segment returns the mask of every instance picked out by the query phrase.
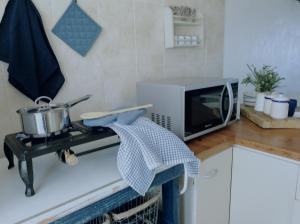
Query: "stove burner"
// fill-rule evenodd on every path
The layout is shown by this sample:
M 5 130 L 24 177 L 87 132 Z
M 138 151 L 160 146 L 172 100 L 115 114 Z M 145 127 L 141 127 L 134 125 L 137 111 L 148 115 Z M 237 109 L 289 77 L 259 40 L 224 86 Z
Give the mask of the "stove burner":
M 116 135 L 115 132 L 108 128 L 104 128 L 100 127 L 96 128 L 90 128 L 83 125 L 81 120 L 77 122 L 73 122 L 71 127 L 68 132 L 62 133 L 58 135 L 54 135 L 44 138 L 34 138 L 33 136 L 29 136 L 22 133 L 17 133 L 8 135 L 5 137 L 4 148 L 5 155 L 9 162 L 8 170 L 14 167 L 14 155 L 17 157 L 18 161 L 19 174 L 26 186 L 26 190 L 25 192 L 26 196 L 32 196 L 35 194 L 33 186 L 33 170 L 32 159 L 46 154 L 53 153 L 58 153 L 59 156 L 62 150 L 67 150 L 72 147 L 84 144 L 89 142 L 111 137 Z M 97 151 L 114 146 L 118 145 L 120 143 L 114 143 L 109 145 L 89 150 L 84 152 L 76 153 L 75 152 L 76 156 L 80 156 Z

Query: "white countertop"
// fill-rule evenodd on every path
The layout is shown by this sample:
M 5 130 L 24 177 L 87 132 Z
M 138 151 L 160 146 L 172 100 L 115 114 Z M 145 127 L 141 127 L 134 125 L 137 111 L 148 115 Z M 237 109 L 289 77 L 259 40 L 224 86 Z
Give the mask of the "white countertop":
M 31 197 L 25 197 L 25 186 L 20 177 L 18 171 L 16 158 L 15 161 L 16 166 L 10 170 L 7 169 L 8 162 L 4 159 L 0 159 L 0 223 L 6 224 L 15 223 L 35 223 L 47 219 L 54 219 L 68 214 L 77 209 L 107 196 L 128 186 L 121 178 L 117 168 L 117 147 L 114 147 L 79 157 L 79 164 L 73 167 L 66 165 L 59 161 L 55 153 L 39 157 L 33 160 L 34 179 L 34 187 L 36 194 Z M 106 140 L 108 141 L 95 142 L 91 145 L 103 145 L 116 140 L 114 137 Z M 84 149 L 89 148 L 93 148 L 89 145 L 84 145 Z M 73 148 L 77 153 L 81 148 Z

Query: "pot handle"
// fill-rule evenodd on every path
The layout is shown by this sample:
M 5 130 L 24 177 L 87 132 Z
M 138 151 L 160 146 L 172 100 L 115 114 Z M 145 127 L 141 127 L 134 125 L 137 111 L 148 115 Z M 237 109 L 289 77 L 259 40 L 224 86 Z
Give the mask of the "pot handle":
M 41 96 L 39 97 L 33 102 L 37 105 L 39 105 L 40 101 L 45 99 L 49 101 L 48 104 L 51 104 L 53 100 L 49 97 L 45 96 Z
M 88 95 L 84 96 L 75 100 L 71 101 L 70 101 L 66 103 L 65 104 L 66 107 L 72 107 L 81 102 L 88 100 L 92 95 Z

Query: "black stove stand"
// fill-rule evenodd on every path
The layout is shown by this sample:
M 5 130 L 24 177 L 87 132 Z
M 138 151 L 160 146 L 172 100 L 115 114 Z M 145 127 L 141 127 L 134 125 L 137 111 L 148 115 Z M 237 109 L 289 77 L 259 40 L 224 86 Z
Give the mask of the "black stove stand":
M 29 197 L 35 194 L 33 186 L 34 179 L 32 159 L 46 154 L 58 152 L 86 143 L 114 136 L 116 135 L 115 132 L 108 128 L 89 128 L 83 125 L 81 121 L 73 122 L 71 127 L 69 131 L 60 135 L 50 137 L 42 139 L 32 138 L 21 133 L 10 134 L 5 137 L 4 146 L 4 151 L 5 155 L 9 162 L 8 170 L 14 167 L 14 154 L 18 160 L 18 167 L 20 176 L 25 184 L 26 188 L 25 195 Z M 78 156 L 81 156 L 90 153 L 104 149 L 118 145 L 120 143 L 115 143 L 75 154 Z

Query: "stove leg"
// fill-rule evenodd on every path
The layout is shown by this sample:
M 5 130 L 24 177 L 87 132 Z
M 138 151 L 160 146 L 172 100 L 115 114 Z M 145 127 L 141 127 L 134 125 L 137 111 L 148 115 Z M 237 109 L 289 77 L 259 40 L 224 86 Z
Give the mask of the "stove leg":
M 25 195 L 28 197 L 32 196 L 35 194 L 33 186 L 33 172 L 32 159 L 28 159 L 30 160 L 19 160 L 19 173 L 22 179 L 26 186 L 26 188 Z
M 14 158 L 13 154 L 11 150 L 5 142 L 4 144 L 4 153 L 9 163 L 8 169 L 10 169 L 14 167 Z

